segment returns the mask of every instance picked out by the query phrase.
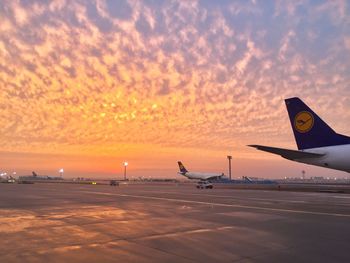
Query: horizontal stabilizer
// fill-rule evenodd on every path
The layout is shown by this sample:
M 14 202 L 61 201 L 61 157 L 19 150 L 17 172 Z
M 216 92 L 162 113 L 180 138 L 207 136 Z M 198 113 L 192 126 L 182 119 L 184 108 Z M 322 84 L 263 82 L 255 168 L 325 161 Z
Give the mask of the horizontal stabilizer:
M 305 159 L 312 158 L 318 158 L 323 156 L 326 154 L 313 153 L 301 151 L 287 149 L 271 147 L 267 146 L 257 145 L 248 145 L 248 146 L 256 148 L 256 149 L 268 152 L 282 156 L 284 158 L 291 160 Z

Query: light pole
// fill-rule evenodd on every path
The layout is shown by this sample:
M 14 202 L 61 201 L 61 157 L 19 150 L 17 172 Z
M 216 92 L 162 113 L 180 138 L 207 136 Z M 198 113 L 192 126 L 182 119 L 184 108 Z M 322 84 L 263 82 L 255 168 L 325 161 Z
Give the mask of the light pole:
M 126 171 L 128 164 L 128 162 L 124 162 L 123 165 L 124 163 L 124 181 L 126 181 Z
M 63 177 L 64 169 L 62 167 L 59 171 L 60 177 L 62 178 Z
M 229 161 L 229 178 L 231 181 L 231 164 L 232 156 L 227 156 L 227 157 Z

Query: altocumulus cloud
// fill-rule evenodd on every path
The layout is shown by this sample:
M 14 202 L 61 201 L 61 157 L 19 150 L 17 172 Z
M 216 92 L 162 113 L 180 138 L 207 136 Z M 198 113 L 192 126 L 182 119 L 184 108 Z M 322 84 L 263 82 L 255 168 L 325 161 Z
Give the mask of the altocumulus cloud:
M 251 1 L 69 1 L 62 0 L 44 1 L 14 1 L 4 0 L 0 8 L 0 96 L 1 144 L 4 151 L 29 151 L 66 152 L 93 151 L 118 151 L 122 145 L 155 145 L 155 147 L 229 149 L 234 147 L 244 152 L 246 144 L 268 142 L 283 145 L 293 145 L 283 99 L 292 96 L 299 96 L 314 106 L 321 115 L 341 132 L 349 133 L 350 107 L 350 47 L 350 23 L 349 6 L 346 1 L 326 1 L 315 4 L 308 1 L 283 2 Z

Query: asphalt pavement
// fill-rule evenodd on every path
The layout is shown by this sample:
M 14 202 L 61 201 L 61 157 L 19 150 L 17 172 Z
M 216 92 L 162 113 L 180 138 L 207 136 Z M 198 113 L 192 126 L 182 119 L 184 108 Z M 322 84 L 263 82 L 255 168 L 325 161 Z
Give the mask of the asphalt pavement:
M 350 262 L 350 195 L 346 194 L 255 190 L 220 189 L 198 190 L 193 185 L 165 184 L 122 184 L 118 187 L 103 185 L 39 184 L 0 184 L 0 262 L 242 262 Z

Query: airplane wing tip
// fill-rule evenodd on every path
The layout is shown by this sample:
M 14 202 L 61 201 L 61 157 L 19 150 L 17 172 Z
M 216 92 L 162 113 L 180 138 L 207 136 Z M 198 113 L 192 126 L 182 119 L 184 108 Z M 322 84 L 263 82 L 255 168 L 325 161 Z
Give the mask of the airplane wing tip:
M 261 145 L 246 145 L 249 147 L 255 148 L 259 150 L 261 147 L 265 147 Z

